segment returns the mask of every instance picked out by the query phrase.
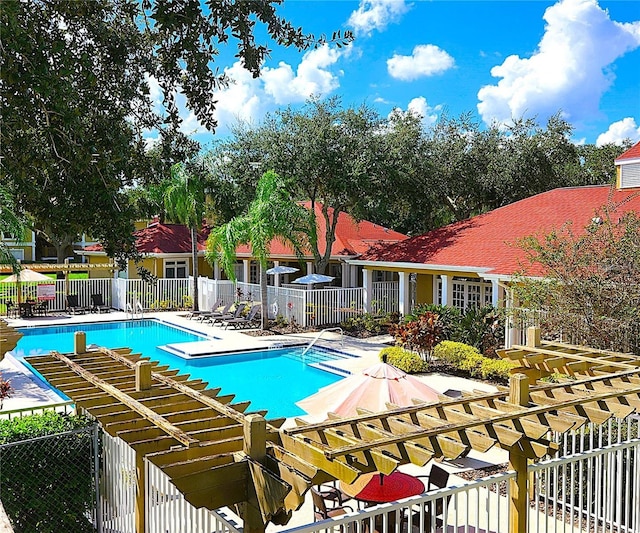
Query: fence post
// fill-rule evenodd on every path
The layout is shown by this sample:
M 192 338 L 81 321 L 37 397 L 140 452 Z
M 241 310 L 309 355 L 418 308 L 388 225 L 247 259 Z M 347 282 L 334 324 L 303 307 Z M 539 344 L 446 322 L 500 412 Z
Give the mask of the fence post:
M 510 486 L 510 498 L 509 529 L 510 533 L 527 533 L 527 523 L 529 506 L 528 479 L 528 455 L 521 445 L 514 445 L 509 450 L 509 468 L 517 473 L 509 482 Z M 529 378 L 523 374 L 514 374 L 510 379 L 509 403 L 525 407 L 529 402 Z
M 96 509 L 96 514 L 95 518 L 96 522 L 96 528 L 97 532 L 103 532 L 102 513 L 100 486 L 100 455 L 99 450 L 100 428 L 98 423 L 94 423 L 92 433 L 94 469 L 94 477 Z

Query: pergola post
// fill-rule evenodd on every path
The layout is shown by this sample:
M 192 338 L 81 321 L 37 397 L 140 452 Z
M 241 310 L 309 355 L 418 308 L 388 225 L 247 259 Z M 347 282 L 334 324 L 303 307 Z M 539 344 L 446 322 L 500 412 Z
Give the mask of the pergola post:
M 260 463 L 264 462 L 266 455 L 266 422 L 265 418 L 257 414 L 251 414 L 246 416 L 244 423 L 244 446 L 243 451 L 249 458 Z M 249 501 L 242 504 L 242 516 L 244 524 L 243 531 L 246 533 L 265 533 L 265 525 L 257 501 Z
M 74 334 L 74 354 L 79 354 L 86 353 L 86 333 L 82 331 L 76 331 Z
M 516 471 L 516 476 L 509 481 L 510 487 L 510 508 L 509 529 L 510 533 L 527 533 L 527 525 L 529 504 L 528 481 L 528 458 L 525 450 L 518 446 L 514 446 L 509 449 L 509 469 Z M 516 374 L 510 377 L 509 403 L 525 407 L 529 404 L 529 378 L 523 374 Z

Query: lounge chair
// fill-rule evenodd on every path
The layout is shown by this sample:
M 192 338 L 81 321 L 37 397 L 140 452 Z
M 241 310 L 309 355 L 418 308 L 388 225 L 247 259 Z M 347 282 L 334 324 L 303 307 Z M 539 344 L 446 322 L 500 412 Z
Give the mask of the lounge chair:
M 261 304 L 257 304 L 252 306 L 247 316 L 243 317 L 233 318 L 223 321 L 226 330 L 230 326 L 234 326 L 234 329 L 243 328 L 249 328 L 253 326 L 257 320 L 257 315 L 261 308 Z
M 104 302 L 102 294 L 92 294 L 91 296 L 92 304 L 91 308 L 91 312 L 96 312 L 100 313 L 105 312 L 110 312 L 111 310 L 110 306 L 106 305 Z
M 200 320 L 204 321 L 206 320 L 211 323 L 215 319 L 224 316 L 228 315 L 232 306 L 233 306 L 233 301 L 224 306 L 221 310 L 214 310 L 200 314 Z
M 205 316 L 209 316 L 217 310 L 222 304 L 222 300 L 220 297 L 210 308 L 210 310 L 192 310 L 188 313 L 187 318 L 191 319 L 196 318 L 203 320 Z
M 235 309 L 234 312 L 225 314 L 226 315 L 211 317 L 209 321 L 213 326 L 217 323 L 221 324 L 229 320 L 241 317 L 243 311 L 245 310 L 246 306 L 245 304 L 238 304 Z
M 72 314 L 83 314 L 90 310 L 86 307 L 80 305 L 78 299 L 78 295 L 66 295 L 67 310 Z

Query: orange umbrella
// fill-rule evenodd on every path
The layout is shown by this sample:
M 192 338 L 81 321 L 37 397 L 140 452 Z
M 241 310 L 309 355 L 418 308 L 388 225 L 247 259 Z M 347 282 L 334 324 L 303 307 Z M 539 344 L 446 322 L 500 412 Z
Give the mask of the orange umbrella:
M 438 392 L 420 380 L 386 363 L 379 363 L 366 369 L 362 373 L 353 375 L 321 389 L 316 393 L 296 403 L 301 408 L 311 415 L 318 417 L 325 416 L 329 411 L 342 416 L 357 415 L 356 408 L 360 407 L 377 413 L 386 410 L 386 403 L 392 403 L 401 406 L 413 405 L 412 399 L 416 398 L 429 402 L 438 400 Z

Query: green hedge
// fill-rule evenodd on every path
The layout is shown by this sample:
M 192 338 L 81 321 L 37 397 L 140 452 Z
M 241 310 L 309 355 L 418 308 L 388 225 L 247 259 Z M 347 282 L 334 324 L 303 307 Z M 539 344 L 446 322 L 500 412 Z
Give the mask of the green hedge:
M 428 364 L 420 356 L 401 347 L 389 347 L 381 350 L 379 354 L 380 360 L 394 366 L 407 373 L 413 373 L 426 372 L 428 369 Z
M 488 358 L 482 355 L 477 348 L 463 343 L 451 341 L 442 341 L 433 349 L 433 357 L 442 360 L 463 371 L 469 372 L 470 376 L 501 381 L 507 381 L 510 376 L 510 370 L 517 365 L 509 360 Z
M 91 423 L 85 418 L 48 412 L 38 415 L 0 421 L 0 443 L 9 445 L 4 447 L 0 456 L 0 497 L 15 532 L 60 533 L 64 532 L 85 533 L 95 532 L 91 519 L 96 504 L 93 469 L 93 449 Z M 75 429 L 87 431 L 65 433 Z

